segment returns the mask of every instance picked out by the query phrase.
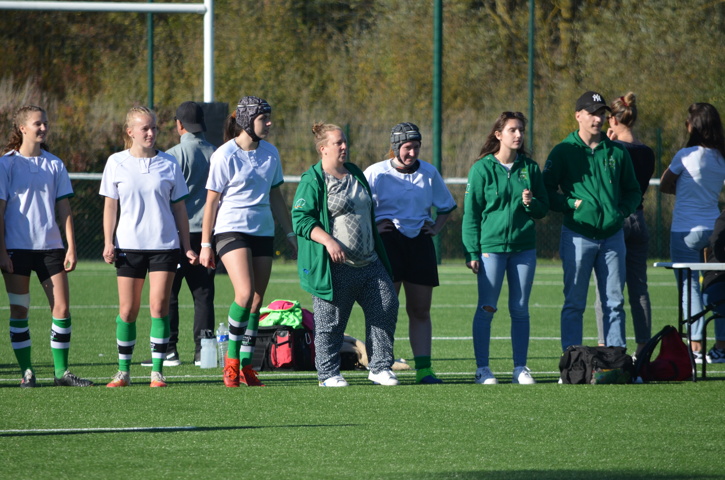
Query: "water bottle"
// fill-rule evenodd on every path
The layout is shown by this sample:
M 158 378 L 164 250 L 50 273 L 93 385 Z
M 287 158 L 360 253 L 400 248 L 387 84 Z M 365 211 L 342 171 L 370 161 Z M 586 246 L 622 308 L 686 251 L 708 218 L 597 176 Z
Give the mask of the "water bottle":
M 227 352 L 228 346 L 229 332 L 225 323 L 221 322 L 216 332 L 217 347 L 218 355 L 218 363 L 222 368 L 225 364 L 225 360 Z
M 212 330 L 203 330 L 201 337 L 200 368 L 214 368 L 218 366 L 217 361 L 217 341 L 213 334 Z

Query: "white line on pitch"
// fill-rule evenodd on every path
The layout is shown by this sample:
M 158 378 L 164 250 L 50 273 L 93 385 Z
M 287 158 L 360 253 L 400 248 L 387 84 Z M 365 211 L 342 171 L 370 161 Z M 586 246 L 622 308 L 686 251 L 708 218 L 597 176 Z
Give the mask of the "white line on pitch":
M 159 431 L 196 430 L 198 428 L 194 426 L 171 426 L 167 427 L 131 427 L 109 428 L 72 428 L 50 429 L 18 429 L 0 430 L 0 435 L 4 434 L 23 433 L 71 433 L 94 432 L 107 432 L 111 433 L 115 432 L 134 431 L 149 431 L 147 432 Z

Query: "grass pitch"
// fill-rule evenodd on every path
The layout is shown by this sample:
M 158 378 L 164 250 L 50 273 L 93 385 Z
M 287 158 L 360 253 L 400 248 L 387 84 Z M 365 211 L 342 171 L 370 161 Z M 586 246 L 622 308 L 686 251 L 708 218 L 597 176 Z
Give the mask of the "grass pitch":
M 725 478 L 721 457 L 725 444 L 720 433 L 722 414 L 719 400 L 725 393 L 725 365 L 709 365 L 708 381 L 639 385 L 557 386 L 559 350 L 559 315 L 563 297 L 560 265 L 540 261 L 531 300 L 531 338 L 528 364 L 538 385 L 510 385 L 512 366 L 505 286 L 492 329 L 491 367 L 501 383 L 495 386 L 474 385 L 471 322 L 476 301 L 475 277 L 460 262 L 440 267 L 441 286 L 434 292 L 434 368 L 446 384 L 430 386 L 413 385 L 414 373 L 401 373 L 401 387 L 372 386 L 363 372 L 344 372 L 352 387 L 340 389 L 319 389 L 314 372 L 261 373 L 268 388 L 225 389 L 221 381 L 221 369 L 205 370 L 192 366 L 191 299 L 187 291 L 182 291 L 181 366 L 165 368 L 169 389 L 148 389 L 149 369 L 138 364 L 151 355 L 146 342 L 149 326 L 147 310 L 140 315 L 131 387 L 117 390 L 103 387 L 117 369 L 115 330 L 117 298 L 114 268 L 100 263 L 83 263 L 70 276 L 74 332 L 70 358 L 72 371 L 102 386 L 84 389 L 51 387 L 53 371 L 48 339 L 50 320 L 45 298 L 36 281 L 32 281 L 30 318 L 34 365 L 41 389 L 18 389 L 20 375 L 9 344 L 7 321 L 0 321 L 0 440 L 1 478 L 202 478 L 238 476 L 245 478 L 516 479 L 646 479 Z M 650 269 L 650 291 L 653 303 L 654 331 L 676 322 L 676 289 L 671 271 Z M 309 309 L 312 299 L 298 287 L 295 265 L 276 262 L 266 299 L 295 298 Z M 403 296 L 396 339 L 396 357 L 411 359 L 404 308 Z M 223 322 L 232 293 L 227 277 L 217 277 L 217 319 Z M 348 332 L 360 339 L 364 334 L 362 310 L 354 308 Z M 585 344 L 597 343 L 592 307 L 585 314 Z M 6 300 L 0 310 L 7 317 Z

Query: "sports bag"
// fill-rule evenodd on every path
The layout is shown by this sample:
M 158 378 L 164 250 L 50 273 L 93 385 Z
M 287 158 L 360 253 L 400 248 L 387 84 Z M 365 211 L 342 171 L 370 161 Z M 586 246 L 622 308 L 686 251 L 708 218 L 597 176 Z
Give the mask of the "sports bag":
M 562 356 L 559 363 L 562 384 L 595 384 L 628 383 L 632 381 L 633 365 L 631 356 L 627 355 L 625 347 L 594 347 L 579 345 L 569 346 Z
M 306 327 L 298 328 L 293 328 L 283 325 L 275 325 L 266 327 L 259 327 L 254 351 L 252 359 L 252 367 L 258 371 L 283 370 L 315 370 L 314 332 Z
M 648 341 L 638 355 L 635 365 L 635 375 L 641 377 L 643 381 L 681 381 L 690 379 L 692 375 L 692 366 L 687 346 L 683 341 L 678 329 L 673 326 L 666 326 Z M 661 344 L 659 353 L 654 362 L 650 360 L 658 344 Z
M 259 327 L 263 326 L 267 327 L 277 325 L 285 325 L 294 328 L 301 328 L 303 325 L 310 330 L 314 329 L 312 313 L 305 309 L 301 308 L 299 301 L 278 299 L 273 301 L 266 307 L 260 309 Z

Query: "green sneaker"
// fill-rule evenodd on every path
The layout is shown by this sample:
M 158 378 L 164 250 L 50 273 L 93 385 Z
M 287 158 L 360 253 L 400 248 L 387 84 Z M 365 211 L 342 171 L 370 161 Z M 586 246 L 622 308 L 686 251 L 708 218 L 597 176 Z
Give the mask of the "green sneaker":
M 416 370 L 416 383 L 423 384 L 439 384 L 444 382 L 437 377 L 431 368 L 425 368 Z

